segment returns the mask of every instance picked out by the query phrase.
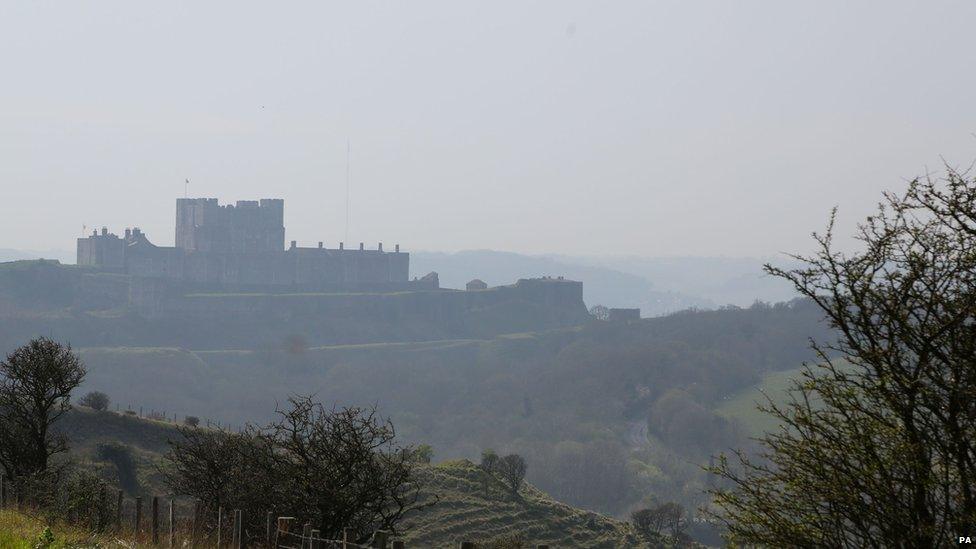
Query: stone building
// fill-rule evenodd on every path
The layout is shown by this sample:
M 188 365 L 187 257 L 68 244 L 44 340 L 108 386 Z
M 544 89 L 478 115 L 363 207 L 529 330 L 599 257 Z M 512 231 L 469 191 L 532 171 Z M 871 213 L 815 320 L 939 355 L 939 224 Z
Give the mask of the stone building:
M 315 247 L 299 247 L 295 240 L 285 249 L 284 207 L 283 200 L 238 201 L 235 205 L 221 205 L 213 198 L 177 199 L 175 247 L 156 246 L 137 228 L 125 230 L 124 238 L 112 233 L 105 228 L 77 241 L 77 264 L 141 277 L 176 280 L 193 286 L 226 289 L 251 289 L 284 288 L 309 291 L 385 290 L 410 287 L 409 274 L 409 253 L 401 252 L 398 244 L 391 253 L 384 251 L 381 243 L 374 249 L 368 249 L 360 242 L 357 249 L 347 249 L 342 242 L 337 248 L 326 248 L 322 241 Z
M 466 284 L 466 290 L 470 291 L 479 290 L 486 290 L 488 287 L 487 283 L 479 279 L 473 279 Z

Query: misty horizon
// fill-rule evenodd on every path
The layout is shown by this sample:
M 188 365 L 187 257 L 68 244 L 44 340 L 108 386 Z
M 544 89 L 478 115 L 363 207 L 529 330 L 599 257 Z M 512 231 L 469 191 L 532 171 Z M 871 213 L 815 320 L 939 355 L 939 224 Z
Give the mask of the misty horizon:
M 954 53 L 966 49 L 973 4 L 953 3 L 807 8 L 758 2 L 702 5 L 625 3 L 610 7 L 560 2 L 488 10 L 474 5 L 429 2 L 425 11 L 403 6 L 305 4 L 290 11 L 237 4 L 167 7 L 122 4 L 6 6 L 0 24 L 7 84 L 0 92 L 5 215 L 0 218 L 0 248 L 69 250 L 83 228 L 140 226 L 158 245 L 172 245 L 174 203 L 189 178 L 188 195 L 233 200 L 283 197 L 289 240 L 333 244 L 344 239 L 347 143 L 351 186 L 349 241 L 399 243 L 407 250 L 495 249 L 531 254 L 766 257 L 810 248 L 809 232 L 823 228 L 830 208 L 840 206 L 841 234 L 871 212 L 882 190 L 898 190 L 912 177 L 941 168 L 942 160 L 965 167 L 976 155 L 973 121 L 965 116 L 974 75 L 956 69 Z

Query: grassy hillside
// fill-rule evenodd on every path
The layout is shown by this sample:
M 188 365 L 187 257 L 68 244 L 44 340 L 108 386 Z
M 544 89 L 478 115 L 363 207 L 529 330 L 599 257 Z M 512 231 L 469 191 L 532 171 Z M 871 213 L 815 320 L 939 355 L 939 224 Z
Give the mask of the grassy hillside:
M 715 410 L 722 416 L 733 419 L 746 428 L 751 436 L 758 436 L 775 429 L 779 426 L 779 422 L 769 414 L 762 412 L 757 408 L 759 404 L 765 405 L 769 400 L 778 405 L 785 405 L 788 401 L 794 380 L 801 380 L 803 368 L 795 368 L 787 370 L 766 373 L 759 383 L 727 397 Z
M 792 380 L 799 378 L 802 369 L 796 368 L 788 370 L 767 373 L 759 383 L 727 398 L 716 410 L 721 415 L 736 420 L 747 429 L 751 436 L 758 436 L 775 429 L 780 424 L 775 418 L 757 409 L 759 403 L 766 404 L 766 395 L 774 402 L 780 404 L 787 402 Z
M 739 444 L 741 434 L 749 434 L 754 416 L 716 413 L 715 408 L 760 382 L 765 374 L 793 368 L 809 357 L 806 338 L 817 334 L 819 313 L 801 305 L 687 313 L 628 324 L 595 322 L 579 327 L 478 339 L 457 339 L 408 343 L 375 343 L 313 346 L 297 344 L 260 350 L 129 347 L 93 347 L 79 349 L 90 371 L 81 392 L 101 389 L 123 407 L 151 409 L 239 425 L 246 421 L 262 423 L 271 418 L 275 405 L 294 393 L 315 394 L 321 402 L 376 407 L 393 421 L 401 441 L 433 445 L 436 460 L 476 459 L 485 448 L 522 454 L 529 462 L 528 479 L 560 501 L 615 516 L 625 516 L 650 495 L 658 501 L 676 500 L 691 510 L 700 504 L 706 480 L 699 466 L 711 455 Z
M 173 423 L 144 419 L 114 412 L 98 412 L 78 406 L 71 411 L 55 426 L 56 430 L 66 435 L 71 449 L 70 456 L 74 462 L 93 468 L 112 485 L 120 487 L 132 496 L 148 496 L 165 493 L 157 466 L 162 456 L 168 449 L 168 441 L 180 436 Z
M 428 489 L 423 502 L 435 504 L 411 516 L 402 528 L 409 545 L 416 547 L 456 547 L 459 540 L 471 540 L 480 543 L 520 539 L 529 544 L 547 543 L 555 547 L 634 547 L 639 545 L 630 524 L 595 513 L 578 509 L 556 501 L 532 485 L 525 484 L 518 498 L 513 498 L 497 479 L 492 481 L 486 498 L 479 469 L 466 459 L 422 467 Z M 70 437 L 75 460 L 100 468 L 110 478 L 115 471 L 113 464 L 99 460 L 96 450 L 101 443 L 118 443 L 129 447 L 134 455 L 141 494 L 148 495 L 163 493 L 164 489 L 154 469 L 167 447 L 167 440 L 178 436 L 174 424 L 137 418 L 112 412 L 97 412 L 79 408 L 72 411 L 58 427 Z M 42 522 L 11 513 L 8 518 L 18 524 L 10 529 L 9 540 L 34 539 L 43 528 Z M 82 533 L 69 530 L 62 534 L 55 529 L 58 536 L 67 535 L 69 539 L 81 539 Z M 16 543 L 4 544 L 0 536 L 0 547 L 20 547 Z
M 413 516 L 404 524 L 405 538 L 409 545 L 428 547 L 457 547 L 458 542 L 467 540 L 482 543 L 521 540 L 527 548 L 542 543 L 555 547 L 577 547 L 600 548 L 635 547 L 640 545 L 639 539 L 629 524 L 596 513 L 580 510 L 555 501 L 541 491 L 530 485 L 524 486 L 518 498 L 513 497 L 496 479 L 490 483 L 487 497 L 483 489 L 482 473 L 476 465 L 466 460 L 445 462 L 429 468 L 428 477 L 433 494 L 439 498 L 434 506 Z

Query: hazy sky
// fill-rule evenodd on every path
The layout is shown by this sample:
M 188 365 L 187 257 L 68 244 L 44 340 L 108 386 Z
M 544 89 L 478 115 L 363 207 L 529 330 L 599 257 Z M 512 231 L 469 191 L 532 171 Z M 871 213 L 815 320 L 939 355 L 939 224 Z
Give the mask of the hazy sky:
M 976 46 L 973 39 L 976 2 L 568 2 L 547 2 L 3 2 L 0 9 L 0 248 L 72 248 L 83 226 L 141 226 L 157 244 L 173 244 L 175 202 L 190 177 L 190 194 L 229 200 L 284 197 L 288 240 L 333 246 L 344 234 L 346 142 L 351 139 L 351 240 L 433 250 L 484 248 L 526 252 L 718 255 L 761 255 L 806 248 L 810 231 L 822 227 L 829 208 L 838 203 L 847 220 L 866 215 L 882 189 L 902 187 L 904 179 L 940 165 L 940 155 L 962 166 L 976 158 Z

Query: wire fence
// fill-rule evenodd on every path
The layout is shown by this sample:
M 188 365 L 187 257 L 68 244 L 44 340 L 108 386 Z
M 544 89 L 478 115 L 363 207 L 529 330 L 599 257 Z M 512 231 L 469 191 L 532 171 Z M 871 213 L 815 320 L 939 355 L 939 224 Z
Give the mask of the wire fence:
M 289 532 L 279 532 L 273 542 L 275 549 L 370 549 L 375 545 L 362 545 L 347 541 L 319 537 L 318 531 L 312 530 L 308 535 Z M 394 541 L 394 549 L 404 547 L 401 542 Z
M 245 548 L 288 549 L 406 549 L 405 541 L 391 538 L 390 532 L 374 531 L 365 545 L 361 533 L 351 528 L 342 528 L 340 540 L 325 536 L 310 522 L 300 523 L 297 517 L 280 516 L 273 512 L 264 514 L 263 532 L 245 531 L 245 515 L 238 509 L 228 511 L 219 506 L 215 516 L 208 514 L 199 502 L 172 497 L 126 498 L 121 489 L 110 494 L 104 484 L 94 490 L 94 495 L 82 500 L 73 500 L 68 507 L 52 507 L 52 502 L 60 502 L 59 496 L 22 482 L 9 482 L 0 472 L 0 509 L 17 509 L 23 513 L 51 515 L 53 511 L 58 518 L 104 536 L 114 538 L 118 545 L 125 547 L 149 546 L 153 547 L 239 549 Z M 476 543 L 462 540 L 457 546 L 461 549 L 476 549 Z M 261 520 L 250 516 L 252 529 Z M 536 549 L 548 549 L 547 545 L 538 545 Z

